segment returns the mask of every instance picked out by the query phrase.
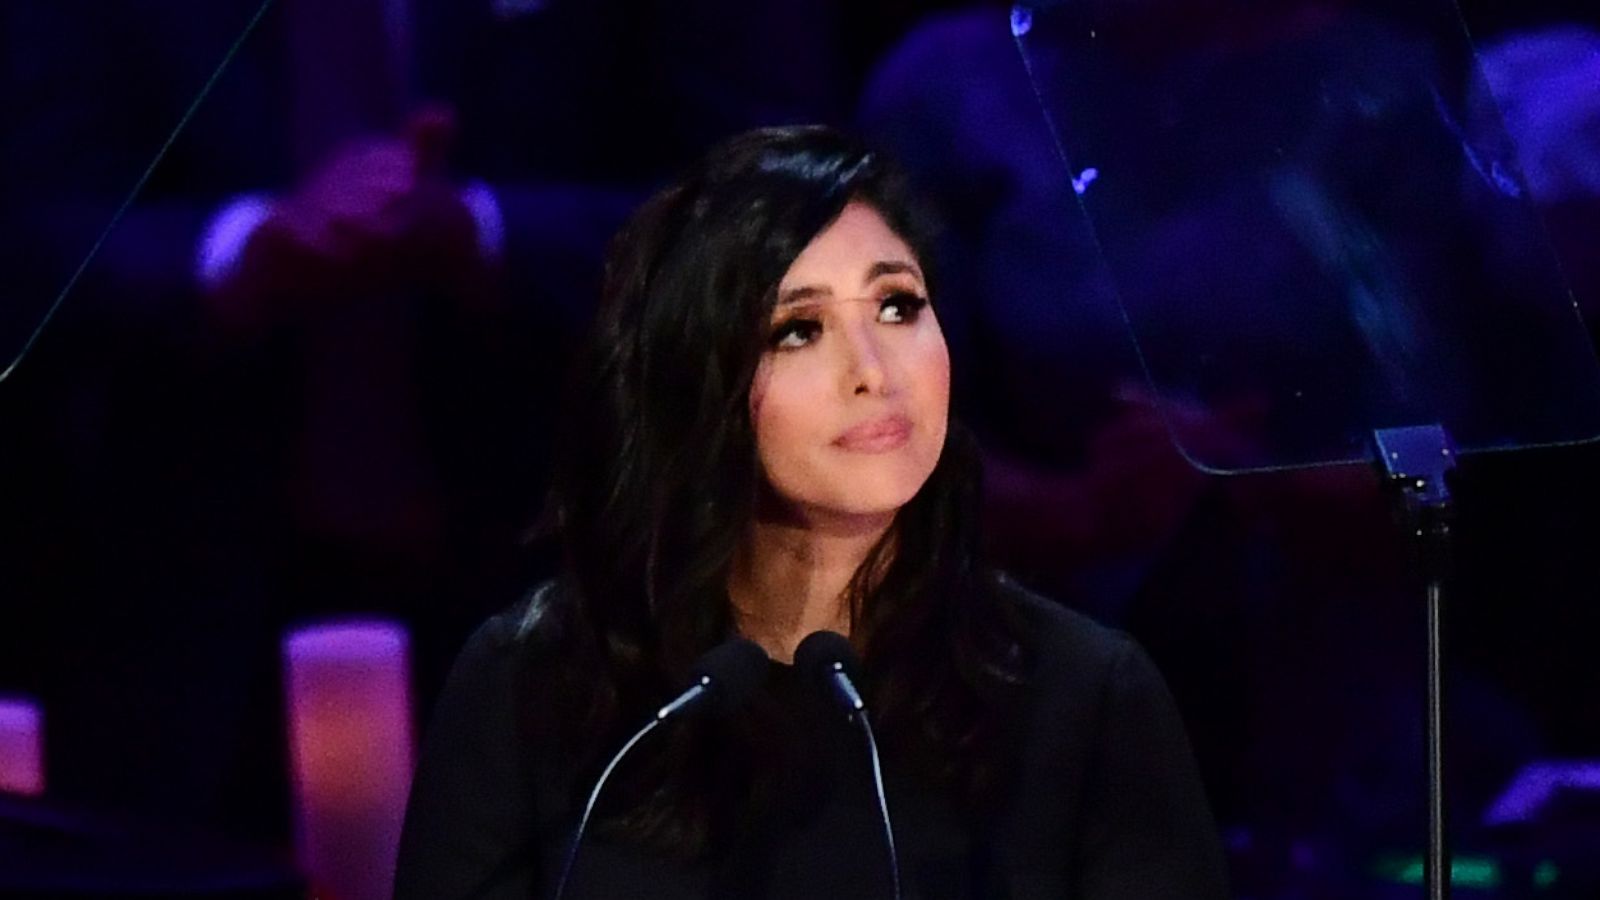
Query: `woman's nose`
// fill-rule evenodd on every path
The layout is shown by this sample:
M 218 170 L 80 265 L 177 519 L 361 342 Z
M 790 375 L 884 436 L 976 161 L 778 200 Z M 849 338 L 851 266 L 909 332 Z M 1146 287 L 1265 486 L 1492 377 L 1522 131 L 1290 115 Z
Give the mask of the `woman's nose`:
M 882 394 L 888 389 L 888 376 L 882 343 L 869 326 L 854 329 L 849 340 L 849 357 L 847 371 L 848 386 L 852 394 Z

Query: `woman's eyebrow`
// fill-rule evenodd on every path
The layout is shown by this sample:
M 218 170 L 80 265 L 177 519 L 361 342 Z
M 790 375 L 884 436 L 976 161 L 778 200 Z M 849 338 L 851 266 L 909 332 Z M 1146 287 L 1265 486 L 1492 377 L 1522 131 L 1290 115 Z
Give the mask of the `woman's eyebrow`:
M 924 280 L 921 271 L 914 263 L 902 260 L 881 260 L 870 266 L 863 279 L 863 285 L 869 285 L 879 278 L 890 275 L 905 274 L 916 278 L 919 283 Z M 831 289 L 823 285 L 803 285 L 780 292 L 776 306 L 785 306 L 832 295 Z
M 793 305 L 821 297 L 831 296 L 831 291 L 828 287 L 819 285 L 805 285 L 782 291 L 776 304 L 780 307 Z
M 919 282 L 923 281 L 923 276 L 919 268 L 912 262 L 901 260 L 883 260 L 873 264 L 869 269 L 863 281 L 863 285 L 868 284 L 885 275 L 907 274 L 916 278 Z

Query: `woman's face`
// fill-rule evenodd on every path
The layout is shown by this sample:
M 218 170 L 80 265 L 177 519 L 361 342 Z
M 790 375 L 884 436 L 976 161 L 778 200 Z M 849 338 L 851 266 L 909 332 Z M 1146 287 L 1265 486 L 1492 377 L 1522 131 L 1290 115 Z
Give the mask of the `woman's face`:
M 938 461 L 946 437 L 949 399 L 949 353 L 931 305 L 921 268 L 912 251 L 871 206 L 853 202 L 795 258 L 780 283 L 768 343 L 749 398 L 759 457 L 768 483 L 790 512 L 811 523 L 891 515 L 918 493 Z

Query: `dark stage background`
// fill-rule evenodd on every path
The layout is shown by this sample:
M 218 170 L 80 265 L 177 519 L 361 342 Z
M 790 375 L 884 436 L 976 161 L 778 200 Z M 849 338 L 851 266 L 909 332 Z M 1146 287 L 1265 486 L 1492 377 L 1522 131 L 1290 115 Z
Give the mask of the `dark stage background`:
M 985 446 L 990 544 L 1016 578 L 1138 636 L 1160 665 L 1183 709 L 1226 840 L 1239 897 L 1411 897 L 1422 831 L 1421 602 L 1373 474 L 1362 468 L 1219 479 L 1194 472 L 1171 447 L 1114 311 L 1071 302 L 1076 263 L 1046 234 L 1072 214 L 1072 184 L 1054 159 L 1001 6 L 878 0 L 468 0 L 411 0 L 409 17 L 382 19 L 385 5 L 279 0 L 244 42 L 28 356 L 0 388 L 0 692 L 34 697 L 46 712 L 48 804 L 288 857 L 291 838 L 279 641 L 296 624 L 349 615 L 393 617 L 410 627 L 419 724 L 465 636 L 553 566 L 536 524 L 559 378 L 593 301 L 604 242 L 636 202 L 718 137 L 760 124 L 824 120 L 853 128 L 902 158 L 943 215 L 941 318 L 953 345 L 959 411 Z M 1449 609 L 1453 818 L 1462 853 L 1498 874 L 1462 882 L 1462 896 L 1592 896 L 1600 850 L 1600 808 L 1577 799 L 1531 826 L 1489 828 L 1483 813 L 1524 765 L 1540 760 L 1599 760 L 1600 632 L 1600 449 L 1578 446 L 1467 459 L 1459 472 L 1459 561 Z M 6 117 L 0 363 L 11 360 L 259 6 L 243 0 L 13 0 L 0 7 Z M 1551 94 L 1537 147 L 1579 173 L 1540 203 L 1582 309 L 1600 322 L 1600 82 L 1579 81 Z M 1479 48 L 1526 78 L 1507 82 L 1540 107 L 1541 36 L 1577 34 L 1599 79 L 1600 13 L 1592 3 L 1464 2 Z M 376 233 L 327 231 L 329 205 L 359 220 L 399 173 L 417 171 L 401 216 Z M 0 868 L 30 849 L 24 838 L 0 837 Z M 283 227 L 259 224 L 272 199 Z

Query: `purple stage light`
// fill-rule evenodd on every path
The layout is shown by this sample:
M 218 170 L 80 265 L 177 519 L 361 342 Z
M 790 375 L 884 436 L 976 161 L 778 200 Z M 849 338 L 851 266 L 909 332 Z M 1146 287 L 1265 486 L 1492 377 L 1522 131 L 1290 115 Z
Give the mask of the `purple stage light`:
M 1564 791 L 1583 792 L 1600 792 L 1600 760 L 1571 760 L 1567 761 L 1541 761 L 1528 764 L 1520 770 L 1497 800 L 1489 806 L 1482 821 L 1486 826 L 1494 826 L 1533 821 L 1549 803 Z
M 42 746 L 43 742 L 42 712 L 37 704 L 22 698 L 0 699 L 0 791 L 31 797 L 43 795 L 45 787 Z

